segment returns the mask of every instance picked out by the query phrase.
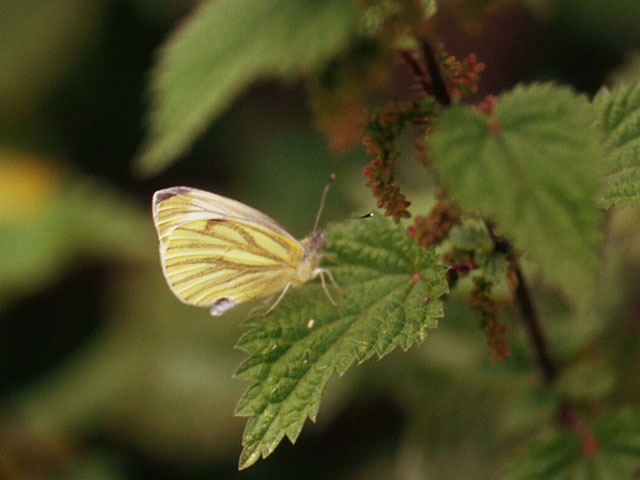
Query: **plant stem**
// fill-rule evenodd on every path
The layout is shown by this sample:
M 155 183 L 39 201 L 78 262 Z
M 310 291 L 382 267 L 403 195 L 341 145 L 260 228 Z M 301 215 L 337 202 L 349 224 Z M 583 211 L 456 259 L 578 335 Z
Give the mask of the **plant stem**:
M 533 343 L 538 361 L 546 382 L 551 384 L 557 375 L 557 368 L 550 356 L 540 325 L 539 317 L 536 309 L 531 297 L 527 283 L 510 243 L 505 239 L 495 235 L 493 224 L 489 221 L 485 221 L 486 228 L 494 246 L 494 250 L 505 254 L 511 263 L 516 276 L 517 284 L 515 292 L 516 303 L 517 303 L 525 325 L 529 333 Z
M 440 71 L 439 65 L 435 57 L 431 45 L 426 41 L 422 41 L 422 51 L 427 68 L 426 72 L 412 51 L 402 50 L 401 55 L 419 81 L 426 94 L 430 96 L 434 96 L 438 103 L 446 106 L 451 104 L 451 99 L 448 92 Z
M 413 52 L 406 50 L 402 50 L 401 55 L 402 57 L 411 69 L 413 73 L 418 79 L 423 89 L 427 95 L 435 95 L 429 79 L 427 76 L 426 72 L 416 58 Z
M 581 418 L 570 404 L 565 402 L 560 405 L 560 422 L 577 436 L 581 444 L 581 448 L 583 456 L 588 457 L 592 456 L 598 451 L 598 443 L 591 430 L 588 424 Z
M 547 385 L 551 385 L 556 379 L 558 370 L 549 353 L 541 328 L 538 314 L 532 301 L 528 286 L 511 245 L 506 239 L 496 236 L 491 222 L 485 220 L 485 225 L 493 244 L 495 251 L 504 253 L 510 261 L 517 280 L 517 285 L 515 293 L 515 298 L 526 327 L 532 340 L 540 367 Z M 561 401 L 559 408 L 559 422 L 579 437 L 582 448 L 582 454 L 587 457 L 592 455 L 597 451 L 598 445 L 597 441 L 593 435 L 588 424 L 568 401 Z
M 431 83 L 434 96 L 439 103 L 446 106 L 451 104 L 451 99 L 441 74 L 439 64 L 434 55 L 433 49 L 428 41 L 423 41 L 421 45 L 427 68 L 430 77 L 432 81 Z
M 529 293 L 529 289 L 521 269 L 517 260 L 511 258 L 510 261 L 512 262 L 517 281 L 517 285 L 515 293 L 516 298 L 520 311 L 530 335 L 535 348 L 539 364 L 542 370 L 545 379 L 547 383 L 552 383 L 557 375 L 557 368 L 554 362 L 551 360 L 541 328 L 538 315 Z

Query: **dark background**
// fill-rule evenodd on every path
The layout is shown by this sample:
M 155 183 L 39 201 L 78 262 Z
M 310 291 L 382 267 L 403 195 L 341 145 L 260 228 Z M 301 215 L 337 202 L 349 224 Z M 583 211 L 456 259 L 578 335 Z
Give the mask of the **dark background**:
M 231 376 L 244 355 L 232 348 L 241 331 L 242 312 L 219 319 L 180 303 L 171 295 L 162 278 L 150 211 L 150 198 L 155 189 L 186 184 L 236 198 L 273 216 L 299 238 L 311 229 L 321 190 L 330 172 L 338 173 L 324 222 L 371 210 L 373 201 L 362 186 L 361 169 L 368 161 L 360 146 L 347 155 L 335 156 L 314 128 L 303 85 L 266 79 L 250 87 L 172 168 L 153 178 L 142 179 L 133 174 L 132 161 L 143 137 L 146 102 L 145 85 L 159 45 L 194 4 L 191 0 L 31 1 L 0 3 L 0 473 L 13 478 L 291 478 L 424 478 L 476 478 L 480 470 L 488 476 L 505 446 L 495 427 L 503 406 L 494 401 L 526 385 L 526 374 L 513 387 L 508 373 L 519 360 L 517 344 L 512 364 L 490 367 L 482 335 L 463 303 L 453 297 L 442 329 L 408 353 L 396 352 L 382 362 L 372 361 L 331 382 L 324 397 L 317 425 L 307 424 L 296 447 L 285 441 L 270 458 L 239 474 L 236 469 L 244 420 L 233 417 L 234 405 L 247 385 Z M 591 95 L 618 69 L 640 70 L 629 57 L 640 41 L 640 8 L 635 0 L 548 2 L 494 2 L 487 15 L 474 19 L 454 14 L 456 3 L 436 14 L 434 32 L 458 58 L 474 52 L 486 66 L 478 99 L 525 81 L 554 80 Z M 496 377 L 494 381 L 469 384 L 466 374 L 472 366 Z M 409 164 L 399 179 L 418 192 L 420 177 Z M 633 259 L 640 257 L 637 233 L 629 246 Z M 624 270 L 625 285 L 640 280 Z M 399 62 L 396 77 L 411 75 Z

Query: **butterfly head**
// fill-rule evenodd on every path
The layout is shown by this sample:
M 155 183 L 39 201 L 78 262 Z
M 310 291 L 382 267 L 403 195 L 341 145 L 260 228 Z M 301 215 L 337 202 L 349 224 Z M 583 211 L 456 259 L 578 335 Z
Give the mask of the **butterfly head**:
M 308 250 L 318 252 L 322 250 L 326 247 L 326 239 L 325 235 L 321 232 L 312 232 L 304 241 L 305 251 Z

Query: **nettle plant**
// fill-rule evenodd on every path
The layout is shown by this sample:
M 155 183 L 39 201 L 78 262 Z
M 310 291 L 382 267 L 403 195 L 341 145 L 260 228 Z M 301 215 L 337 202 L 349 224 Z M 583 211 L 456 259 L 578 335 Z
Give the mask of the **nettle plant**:
M 273 312 L 249 319 L 237 346 L 250 356 L 236 371 L 237 377 L 253 382 L 241 398 L 234 413 L 248 418 L 239 465 L 242 469 L 271 454 L 285 436 L 295 443 L 307 417 L 315 421 L 322 393 L 330 377 L 374 356 L 383 357 L 399 346 L 405 350 L 422 341 L 446 314 L 447 294 L 462 289 L 485 334 L 491 361 L 510 362 L 510 333 L 500 313 L 513 307 L 516 327 L 529 337 L 531 363 L 540 369 L 543 388 L 553 393 L 555 409 L 547 430 L 518 449 L 501 470 L 502 478 L 629 478 L 640 466 L 640 413 L 617 402 L 604 402 L 601 395 L 573 395 L 562 379 L 560 363 L 552 355 L 532 284 L 560 293 L 567 315 L 583 319 L 601 290 L 598 280 L 609 215 L 618 207 L 640 204 L 640 80 L 602 89 L 591 101 L 571 88 L 550 83 L 523 84 L 473 104 L 465 100 L 476 91 L 484 65 L 472 54 L 458 61 L 430 33 L 429 20 L 436 8 L 434 1 L 359 0 L 255 0 L 251 2 L 206 1 L 170 36 L 162 50 L 151 80 L 152 103 L 149 135 L 136 162 L 147 175 L 161 170 L 186 150 L 197 136 L 253 79 L 266 76 L 305 78 L 315 122 L 335 151 L 345 151 L 363 143 L 371 160 L 362 173 L 384 216 L 340 224 L 327 230 L 327 265 L 345 294 L 336 308 L 329 303 L 317 280 L 289 292 Z M 411 200 L 394 180 L 397 164 L 417 160 L 437 181 L 432 209 L 411 217 L 408 208 Z M 402 101 L 379 102 L 380 93 L 401 61 L 415 85 Z M 401 154 L 398 138 L 409 133 L 417 138 L 413 157 Z M 584 349 L 606 340 L 597 331 L 583 342 Z M 496 288 L 508 294 L 496 297 Z

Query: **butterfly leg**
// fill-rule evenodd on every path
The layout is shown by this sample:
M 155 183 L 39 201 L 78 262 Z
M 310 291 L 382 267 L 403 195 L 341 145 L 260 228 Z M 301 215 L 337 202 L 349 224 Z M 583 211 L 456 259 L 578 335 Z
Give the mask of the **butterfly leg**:
M 275 295 L 270 295 L 263 300 L 259 302 L 259 305 L 258 305 L 253 308 L 248 312 L 247 317 L 248 318 L 252 317 L 259 312 L 266 309 L 268 305 L 270 305 Z
M 268 310 L 261 315 L 265 316 L 275 309 L 275 308 L 280 302 L 288 290 L 291 285 L 291 282 L 290 282 L 286 284 L 281 293 L 274 303 L 267 309 Z
M 333 306 L 337 307 L 338 306 L 331 296 L 327 288 L 326 282 L 324 276 L 325 271 L 321 270 L 318 273 L 319 277 L 320 276 L 322 288 L 323 288 L 324 292 Z
M 326 273 L 334 287 L 338 292 L 338 293 L 342 295 L 346 295 L 345 293 L 338 285 L 330 271 L 330 270 L 322 268 L 319 268 L 318 271 L 320 275 L 324 286 L 324 281 L 323 274 L 325 274 Z

